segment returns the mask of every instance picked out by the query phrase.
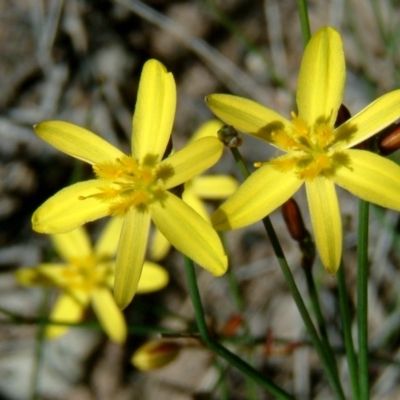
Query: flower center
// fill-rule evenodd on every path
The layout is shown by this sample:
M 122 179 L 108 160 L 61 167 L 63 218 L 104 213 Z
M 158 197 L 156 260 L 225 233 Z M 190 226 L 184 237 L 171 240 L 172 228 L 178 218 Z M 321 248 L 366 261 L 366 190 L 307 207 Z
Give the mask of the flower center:
M 109 286 L 112 280 L 113 272 L 111 265 L 107 260 L 100 260 L 93 255 L 72 260 L 70 264 L 63 269 L 63 275 L 66 281 L 65 285 L 65 289 L 77 289 L 89 292 L 93 290 L 95 287 L 102 286 Z
M 145 211 L 150 204 L 156 201 L 162 201 L 165 195 L 165 182 L 173 173 L 172 168 L 167 165 L 161 165 L 151 156 L 145 157 L 144 161 L 140 163 L 133 157 L 126 156 L 111 163 L 106 163 L 93 166 L 94 171 L 97 177 L 101 182 L 99 188 L 99 192 L 89 197 L 95 197 L 110 204 L 110 215 L 121 216 L 125 214 L 131 207 L 135 207 L 140 210 Z
M 308 126 L 306 122 L 292 113 L 292 130 L 289 132 L 283 129 L 272 131 L 270 135 L 270 142 L 287 151 L 288 154 L 281 156 L 266 163 L 271 165 L 281 172 L 295 171 L 296 175 L 303 180 L 311 180 L 320 175 L 327 177 L 332 177 L 337 169 L 343 166 L 349 166 L 350 162 L 349 157 L 343 152 L 331 150 L 330 148 L 335 142 L 334 128 L 324 122 L 317 122 L 312 126 Z M 256 168 L 260 166 L 264 163 L 255 163 Z

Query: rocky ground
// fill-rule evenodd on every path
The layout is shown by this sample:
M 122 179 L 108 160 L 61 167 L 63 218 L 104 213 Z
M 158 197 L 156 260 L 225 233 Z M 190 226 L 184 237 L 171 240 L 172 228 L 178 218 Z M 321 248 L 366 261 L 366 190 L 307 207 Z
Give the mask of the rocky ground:
M 15 269 L 36 264 L 50 255 L 48 238 L 32 232 L 30 219 L 33 211 L 51 195 L 77 178 L 91 177 L 91 169 L 52 148 L 35 136 L 32 125 L 43 120 L 61 119 L 84 126 L 123 149 L 128 149 L 131 132 L 131 120 L 141 68 L 146 60 L 156 57 L 174 74 L 178 90 L 178 103 L 173 135 L 174 145 L 179 149 L 197 128 L 212 116 L 204 101 L 204 95 L 217 92 L 235 93 L 258 101 L 286 115 L 294 108 L 294 96 L 303 43 L 295 0 L 210 0 L 180 1 L 154 0 L 143 3 L 132 0 L 57 0 L 41 1 L 3 0 L 0 5 L 0 307 L 24 318 L 14 322 L 5 314 L 0 316 L 0 399 L 7 399 L 158 399 L 273 399 L 191 339 L 176 361 L 163 369 L 148 373 L 137 372 L 128 361 L 132 353 L 148 336 L 133 331 L 124 347 L 111 343 L 97 329 L 73 329 L 63 338 L 51 342 L 38 340 L 39 327 L 32 319 L 43 313 L 43 304 L 51 303 L 52 293 L 18 287 L 14 277 Z M 261 344 L 254 348 L 230 347 L 299 399 L 330 399 L 331 394 L 314 353 L 305 343 L 305 331 L 261 225 L 227 233 L 227 240 L 231 253 L 231 271 L 237 280 L 244 304 L 244 317 L 252 334 Z M 324 25 L 333 25 L 342 33 L 348 65 L 345 103 L 353 114 L 378 96 L 399 86 L 399 4 L 393 1 L 334 0 L 321 2 L 309 0 L 309 9 L 312 31 Z M 399 268 L 398 213 L 371 208 L 370 341 L 375 356 L 371 367 L 374 399 L 400 399 L 400 368 L 392 361 L 398 358 L 400 311 L 398 298 Z M 193 310 L 188 298 L 182 260 L 172 251 L 162 263 L 171 273 L 170 287 L 155 295 L 138 296 L 126 311 L 126 318 L 133 327 L 141 325 L 188 329 L 193 319 Z M 219 333 L 238 311 L 226 278 L 213 279 L 207 272 L 198 270 L 200 288 L 211 327 Z M 349 287 L 354 305 L 357 210 L 357 201 L 347 193 L 339 191 L 345 225 L 345 257 Z M 340 348 L 336 279 L 329 276 L 316 263 L 315 274 L 332 341 Z M 279 209 L 272 218 L 300 288 L 305 292 L 304 278 L 299 266 L 299 250 L 287 233 Z M 267 159 L 272 153 L 268 146 L 246 137 L 241 152 L 249 163 Z M 239 176 L 229 152 L 212 171 Z M 308 222 L 304 192 L 296 195 Z M 339 364 L 343 380 L 347 382 L 346 363 L 343 358 Z M 94 237 L 102 222 L 89 225 Z M 221 370 L 224 384 L 220 384 Z

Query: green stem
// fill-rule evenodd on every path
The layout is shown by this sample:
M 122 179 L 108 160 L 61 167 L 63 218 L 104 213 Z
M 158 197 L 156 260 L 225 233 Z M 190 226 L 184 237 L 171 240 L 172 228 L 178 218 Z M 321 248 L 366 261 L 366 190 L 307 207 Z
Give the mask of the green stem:
M 237 368 L 278 399 L 294 400 L 294 398 L 289 394 L 269 380 L 235 354 L 231 352 L 212 338 L 208 330 L 206 323 L 202 304 L 196 278 L 193 262 L 192 260 L 185 256 L 184 255 L 185 266 L 191 300 L 194 308 L 196 320 L 201 337 L 206 346 L 215 353 L 222 357 L 230 364 Z
M 262 221 L 266 230 L 268 236 L 289 289 L 299 311 L 311 340 L 320 360 L 332 388 L 336 394 L 338 399 L 344 400 L 345 398 L 338 375 L 335 368 L 331 365 L 329 357 L 320 339 L 299 291 L 290 269 L 275 231 L 269 218 L 265 217 Z M 241 172 L 246 179 L 250 174 L 246 167 L 239 151 L 237 148 L 230 148 Z
M 368 230 L 369 208 L 369 203 L 363 200 L 359 200 L 359 215 L 358 238 L 358 262 L 357 285 L 357 313 L 358 335 L 359 359 L 359 374 L 360 400 L 369 400 L 369 380 L 368 357 Z
M 342 260 L 337 274 L 338 284 L 338 289 L 340 313 L 342 322 L 344 341 L 350 377 L 350 381 L 352 389 L 353 400 L 359 400 L 358 364 L 357 357 L 355 352 L 351 329 L 351 321 L 345 277 L 345 273 L 343 261 Z
M 308 312 L 285 257 L 274 229 L 268 217 L 265 217 L 262 221 L 265 227 L 283 274 L 292 296 L 296 304 L 306 328 L 311 340 L 320 360 L 332 388 L 336 394 L 337 398 L 344 400 L 345 398 L 337 372 L 335 367 L 330 363 L 330 359 L 327 352 L 320 339 Z
M 39 389 L 40 371 L 42 363 L 43 357 L 43 346 L 45 338 L 45 334 L 46 322 L 42 321 L 47 312 L 47 305 L 49 298 L 49 291 L 45 289 L 43 292 L 43 299 L 39 307 L 39 319 L 38 330 L 36 335 L 36 339 L 34 355 L 33 367 L 31 381 L 31 400 L 35 400 L 39 399 Z
M 304 269 L 310 299 L 312 308 L 314 312 L 317 322 L 321 338 L 322 346 L 324 347 L 330 362 L 332 366 L 335 370 L 335 374 L 338 375 L 337 365 L 334 352 L 330 342 L 326 327 L 326 323 L 324 318 L 322 312 L 318 295 L 312 273 L 311 267 Z
M 297 4 L 299 13 L 301 28 L 304 47 L 306 46 L 311 37 L 311 33 L 308 15 L 308 11 L 307 2 L 306 0 L 297 0 Z

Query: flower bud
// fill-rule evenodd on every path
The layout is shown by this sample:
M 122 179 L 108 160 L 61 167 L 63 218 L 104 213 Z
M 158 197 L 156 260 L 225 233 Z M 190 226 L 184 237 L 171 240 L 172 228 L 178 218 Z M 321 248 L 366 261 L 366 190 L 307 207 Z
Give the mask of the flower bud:
M 282 210 L 285 222 L 288 228 L 290 234 L 293 239 L 300 242 L 310 235 L 306 228 L 302 217 L 301 212 L 296 201 L 292 198 L 291 198 L 282 205 Z
M 173 361 L 178 355 L 182 345 L 170 340 L 160 339 L 155 339 L 147 342 L 138 348 L 134 353 L 131 359 L 132 364 L 138 369 L 142 371 L 149 371 L 161 368 Z
M 383 134 L 379 138 L 378 145 L 379 153 L 385 156 L 392 153 L 400 148 L 400 125 L 398 122 L 397 124 L 393 124 L 386 128 Z
M 237 130 L 232 126 L 226 125 L 223 126 L 223 127 L 218 130 L 218 137 L 221 142 L 226 146 L 230 148 L 235 148 L 241 146 L 241 145 L 243 141 L 241 136 Z
M 229 318 L 222 330 L 222 335 L 225 336 L 232 336 L 237 333 L 238 329 L 242 326 L 243 322 L 243 318 L 240 314 L 236 314 Z
M 282 210 L 284 218 L 290 234 L 292 238 L 298 242 L 302 255 L 301 265 L 303 269 L 307 269 L 311 268 L 315 258 L 315 245 L 309 232 L 306 228 L 299 208 L 296 201 L 292 197 L 282 205 Z

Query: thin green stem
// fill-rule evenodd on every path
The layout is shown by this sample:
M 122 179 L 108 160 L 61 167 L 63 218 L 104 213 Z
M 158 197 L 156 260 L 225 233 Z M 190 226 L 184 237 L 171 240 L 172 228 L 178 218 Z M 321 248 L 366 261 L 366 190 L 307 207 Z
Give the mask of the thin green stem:
M 369 380 L 368 357 L 368 231 L 369 209 L 369 203 L 363 200 L 359 200 L 359 215 L 358 238 L 358 262 L 357 285 L 357 313 L 358 335 L 359 359 L 359 374 L 360 400 L 369 400 Z
M 238 309 L 238 311 L 242 313 L 244 310 L 244 305 L 243 300 L 240 293 L 240 289 L 238 283 L 234 274 L 232 270 L 228 268 L 227 275 L 230 291 L 231 293 L 237 309 Z
M 351 319 L 349 307 L 347 289 L 345 277 L 345 271 L 343 262 L 342 260 L 337 274 L 338 284 L 338 289 L 340 313 L 341 317 L 344 341 L 348 365 L 353 398 L 355 400 L 359 400 L 358 364 L 358 362 L 354 347 L 351 329 Z
M 234 366 L 278 399 L 289 400 L 295 400 L 292 396 L 269 380 L 235 354 L 231 352 L 212 338 L 208 330 L 206 323 L 202 304 L 196 278 L 193 262 L 192 260 L 185 256 L 184 257 L 186 274 L 188 280 L 189 292 L 195 313 L 196 320 L 201 338 L 207 347 L 215 353 L 223 358 L 230 364 Z
M 306 46 L 311 37 L 311 33 L 308 15 L 308 11 L 307 2 L 306 0 L 297 0 L 297 4 L 299 13 L 301 28 L 304 47 Z
M 322 312 L 318 295 L 313 276 L 311 267 L 309 268 L 305 268 L 304 270 L 306 278 L 307 286 L 312 308 L 314 312 L 317 322 L 321 338 L 321 342 L 325 349 L 328 357 L 332 366 L 335 370 L 335 374 L 338 375 L 337 365 L 334 352 L 330 342 L 329 337 L 327 332 L 326 323 L 324 318 Z
M 250 176 L 250 173 L 238 149 L 234 147 L 232 148 L 230 148 L 232 154 L 234 158 L 238 168 L 239 168 L 240 172 L 245 179 Z
M 47 305 L 49 298 L 49 291 L 45 289 L 43 292 L 43 298 L 41 303 L 39 307 L 39 319 L 38 330 L 36 335 L 36 339 L 34 355 L 33 367 L 31 381 L 31 400 L 35 400 L 39 399 L 39 389 L 40 371 L 43 358 L 43 346 L 45 339 L 45 333 L 46 323 L 43 322 L 42 318 L 46 315 L 47 309 Z
M 320 339 L 309 314 L 290 269 L 275 231 L 269 218 L 265 217 L 262 221 L 266 230 L 268 236 L 289 289 L 299 311 L 308 333 L 326 374 L 330 384 L 338 399 L 344 400 L 345 398 L 338 374 L 335 368 L 331 365 L 329 357 Z M 244 178 L 246 178 L 250 175 L 247 169 L 239 151 L 237 148 L 231 148 L 232 153 Z
M 262 221 L 265 227 L 283 274 L 292 296 L 296 304 L 311 340 L 321 362 L 331 386 L 335 393 L 338 399 L 344 400 L 345 398 L 339 377 L 338 376 L 336 368 L 330 363 L 330 359 L 327 352 L 320 339 L 309 314 L 290 269 L 274 229 L 268 217 L 265 217 Z

